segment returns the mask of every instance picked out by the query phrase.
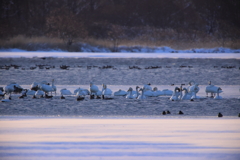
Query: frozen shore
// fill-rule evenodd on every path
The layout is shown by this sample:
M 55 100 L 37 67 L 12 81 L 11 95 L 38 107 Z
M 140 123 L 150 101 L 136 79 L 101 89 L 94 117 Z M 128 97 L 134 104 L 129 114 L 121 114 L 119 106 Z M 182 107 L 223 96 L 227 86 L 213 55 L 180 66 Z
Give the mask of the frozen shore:
M 238 160 L 240 155 L 240 121 L 236 119 L 219 119 L 215 118 L 205 119 L 192 119 L 186 118 L 182 119 L 142 118 L 120 119 L 116 118 L 93 118 L 89 119 L 79 118 L 51 118 L 21 117 L 0 117 L 0 153 L 1 159 L 72 159 L 95 160 L 103 159 L 106 160 L 118 160 L 122 159 L 131 160 L 138 160 L 147 159 L 156 160 L 160 159 L 173 160 L 210 160 Z

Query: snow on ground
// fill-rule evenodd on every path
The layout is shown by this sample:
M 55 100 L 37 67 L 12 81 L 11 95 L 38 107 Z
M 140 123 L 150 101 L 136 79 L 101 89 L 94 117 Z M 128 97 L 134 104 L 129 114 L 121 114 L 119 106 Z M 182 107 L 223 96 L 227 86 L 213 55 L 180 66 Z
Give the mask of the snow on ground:
M 238 160 L 240 156 L 240 120 L 228 118 L 218 119 L 220 118 L 197 119 L 185 118 L 181 119 L 167 118 L 127 118 L 123 119 L 119 118 L 75 118 L 23 117 L 0 117 L 0 153 L 1 159 L 58 159 L 109 160 L 117 160 L 121 159 L 128 160 L 138 160 L 147 159 L 156 160 L 160 159 L 173 160 L 206 160 L 210 159 L 217 160 Z
M 218 48 L 206 49 L 202 48 L 198 49 L 182 50 L 175 50 L 169 47 L 159 47 L 151 48 L 136 46 L 138 47 L 127 47 L 121 46 L 118 48 L 118 52 L 114 52 L 114 53 L 109 50 L 105 48 L 95 47 L 92 46 L 82 47 L 82 52 L 68 52 L 59 50 L 35 51 L 31 51 L 29 52 L 25 50 L 17 49 L 0 49 L 0 57 L 79 57 L 110 58 L 155 58 L 153 57 L 160 58 L 235 58 L 240 59 L 240 54 L 240 49 L 235 50 L 227 48 Z

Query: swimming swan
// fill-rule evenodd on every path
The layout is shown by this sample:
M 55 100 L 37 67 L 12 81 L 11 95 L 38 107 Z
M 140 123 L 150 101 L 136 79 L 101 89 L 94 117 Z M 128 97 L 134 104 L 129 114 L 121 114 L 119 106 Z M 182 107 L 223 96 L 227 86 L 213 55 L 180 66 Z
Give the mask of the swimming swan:
M 114 92 L 114 96 L 126 96 L 127 94 L 127 92 L 123 90 L 119 89 L 118 91 Z
M 106 97 L 104 96 L 111 96 L 112 94 L 112 90 L 106 87 L 108 86 L 105 84 L 103 84 L 102 93 L 102 98 L 105 99 Z
M 128 99 L 135 99 L 132 92 L 133 92 L 133 89 L 130 87 L 127 92 L 129 92 L 129 94 L 125 97 Z
M 143 100 L 146 99 L 145 93 L 143 92 L 145 92 L 144 88 L 140 88 L 139 91 L 142 92 L 138 97 L 137 99 Z

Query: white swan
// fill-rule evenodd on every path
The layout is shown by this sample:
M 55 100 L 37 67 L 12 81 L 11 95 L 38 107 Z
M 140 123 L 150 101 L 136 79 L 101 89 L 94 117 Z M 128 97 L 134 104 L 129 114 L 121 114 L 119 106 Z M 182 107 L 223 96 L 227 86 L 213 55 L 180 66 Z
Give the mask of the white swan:
M 86 95 L 90 95 L 90 94 L 89 90 L 85 89 L 78 87 L 80 88 L 78 88 L 75 90 L 74 91 L 75 96 L 79 90 L 84 91 L 82 92 Z
M 55 91 L 55 95 L 56 97 L 56 93 L 57 89 L 55 85 L 54 84 L 54 79 L 52 79 L 52 88 L 54 93 Z M 52 91 L 51 94 L 52 96 Z
M 72 95 L 71 91 L 66 89 L 67 88 L 64 88 L 60 90 L 61 95 Z
M 12 82 L 6 86 L 5 87 L 4 89 L 6 94 L 9 94 L 9 98 L 11 99 L 11 95 L 13 92 L 17 92 L 20 93 L 23 89 L 20 85 L 14 82 Z
M 152 87 L 150 85 L 152 84 L 148 83 L 150 84 L 145 84 L 142 89 L 145 91 L 143 92 L 149 91 L 147 90 L 152 91 Z
M 174 91 L 171 97 L 170 98 L 171 101 L 175 101 L 179 100 L 180 92 L 180 88 L 176 87 L 175 87 Z
M 211 82 L 210 80 L 208 87 L 207 85 L 205 91 L 208 98 L 208 93 L 212 94 L 211 95 L 211 97 L 215 97 L 213 95 L 217 93 L 222 93 L 222 89 L 219 87 L 215 86 L 211 84 Z
M 136 92 L 132 92 L 133 94 L 134 99 L 135 98 L 139 98 L 138 97 L 140 94 L 138 89 L 141 87 L 137 86 L 136 87 Z
M 167 96 L 171 96 L 173 93 L 173 91 L 171 90 L 166 89 L 162 90 L 163 95 Z
M 36 91 L 34 90 L 28 90 L 26 94 L 27 95 L 35 95 Z
M 221 90 L 221 88 L 218 88 L 218 90 L 214 98 L 214 99 L 218 100 L 223 99 L 219 94 L 219 93 Z
M 144 88 L 141 88 L 138 90 L 142 92 L 138 97 L 137 99 L 143 100 L 146 99 L 145 93 L 144 92 L 145 92 Z
M 90 90 L 89 88 L 90 92 L 90 95 L 97 95 L 97 94 L 99 91 L 98 87 L 96 85 L 95 86 L 93 82 L 90 82 Z
M 163 95 L 163 92 L 157 89 L 159 88 L 155 87 L 154 86 L 152 93 L 153 97 L 157 97 Z
M 54 91 L 52 87 L 53 86 L 48 85 L 44 83 L 39 83 L 41 84 L 38 84 L 39 89 L 43 91 L 45 93 L 45 97 L 47 93 L 48 94 L 50 92 Z
M 127 92 L 129 92 L 129 94 L 127 94 L 126 98 L 129 99 L 135 99 L 133 96 L 133 92 L 132 94 L 133 90 L 131 87 L 130 87 Z
M 187 89 L 185 88 L 183 88 L 182 91 L 184 91 L 183 96 L 182 95 L 181 100 L 190 100 L 192 96 L 192 94 L 189 94 Z
M 114 96 L 126 96 L 127 94 L 127 92 L 123 90 L 119 89 L 118 91 L 114 92 Z
M 38 89 L 38 83 L 37 82 L 33 82 L 30 87 L 31 90 L 37 91 Z
M 105 84 L 103 84 L 102 93 L 102 97 L 103 99 L 107 97 L 104 96 L 111 96 L 112 94 L 112 90 L 106 87 L 108 86 Z
M 39 90 L 37 92 L 36 90 L 35 96 L 43 97 L 44 93 L 43 91 Z
M 5 98 L 0 101 L 2 102 L 10 102 L 11 100 L 11 99 L 8 95 L 8 98 L 4 97 Z
M 194 84 L 190 86 L 188 86 L 188 93 L 191 94 L 192 94 L 191 100 L 192 99 L 199 99 L 200 97 L 196 95 L 199 91 L 200 89 L 198 86 L 200 85 L 196 83 L 197 84 Z

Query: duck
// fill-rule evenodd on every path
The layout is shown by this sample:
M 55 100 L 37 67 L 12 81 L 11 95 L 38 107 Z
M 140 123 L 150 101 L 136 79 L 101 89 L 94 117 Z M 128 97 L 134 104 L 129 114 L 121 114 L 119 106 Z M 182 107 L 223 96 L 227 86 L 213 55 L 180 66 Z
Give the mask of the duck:
M 127 94 L 126 98 L 129 99 L 135 99 L 135 97 L 133 95 L 133 89 L 130 87 L 127 92 L 129 92 L 129 94 Z
M 66 89 L 67 88 L 64 88 L 60 90 L 61 95 L 60 99 L 65 99 L 64 95 L 72 95 L 71 91 Z
M 139 91 L 143 93 L 139 95 L 137 99 L 142 100 L 146 99 L 145 93 L 144 95 L 145 89 L 144 88 L 140 88 Z
M 175 101 L 179 100 L 180 92 L 181 92 L 180 88 L 176 87 L 175 87 L 174 91 L 171 97 L 170 98 L 171 101 Z
M 209 85 L 207 87 L 206 85 L 205 93 L 206 91 L 206 95 L 208 98 L 208 93 L 210 93 L 212 98 L 214 97 L 214 94 L 218 93 L 222 93 L 222 89 L 219 87 L 215 86 L 211 84 L 211 81 L 209 81 Z
M 102 91 L 102 99 L 106 99 L 105 95 L 106 96 L 111 96 L 112 94 L 112 90 L 106 87 L 108 86 L 105 84 L 101 85 L 103 86 Z
M 114 92 L 114 96 L 126 96 L 127 94 L 127 92 L 123 90 L 119 89 L 118 91 Z

